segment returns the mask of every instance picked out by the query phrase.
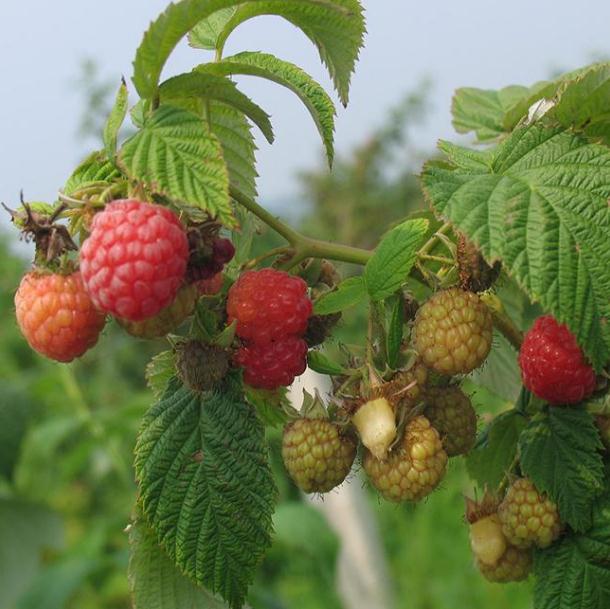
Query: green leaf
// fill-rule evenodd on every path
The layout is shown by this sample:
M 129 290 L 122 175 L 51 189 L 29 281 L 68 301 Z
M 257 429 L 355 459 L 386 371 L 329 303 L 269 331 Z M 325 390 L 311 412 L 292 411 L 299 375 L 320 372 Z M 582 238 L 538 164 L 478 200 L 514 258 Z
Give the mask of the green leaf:
M 257 125 L 270 143 L 274 140 L 273 130 L 267 113 L 254 103 L 245 95 L 239 91 L 234 83 L 226 77 L 199 72 L 183 73 L 163 82 L 159 89 L 161 100 L 170 104 L 175 100 L 186 99 L 199 99 L 219 101 L 230 106 L 243 113 Z
M 311 350 L 308 354 L 307 359 L 309 368 L 321 374 L 332 375 L 340 375 L 346 373 L 342 366 L 331 360 L 324 354 L 322 352 Z
M 417 219 L 404 222 L 387 233 L 382 239 L 365 268 L 364 277 L 367 290 L 370 297 L 373 301 L 381 300 L 393 294 L 404 284 L 417 258 L 417 253 L 428 228 L 428 221 L 424 219 Z
M 117 144 L 118 134 L 127 114 L 128 106 L 128 91 L 124 79 L 117 93 L 114 105 L 111 111 L 103 130 L 103 140 L 107 157 L 112 160 L 116 152 Z
M 126 142 L 119 154 L 119 162 L 130 177 L 143 182 L 157 193 L 202 209 L 230 227 L 235 224 L 228 193 L 228 175 L 220 144 L 214 135 L 208 133 L 201 119 L 193 113 L 170 106 L 160 106 L 147 120 L 141 130 Z
M 575 79 L 566 81 L 558 90 L 557 94 L 558 100 L 554 107 L 548 112 L 548 117 L 556 120 L 565 127 L 572 127 L 579 130 L 583 130 L 588 137 L 602 138 L 606 144 L 610 143 L 610 63 L 600 63 L 581 73 Z
M 492 342 L 493 347 L 483 365 L 472 372 L 469 376 L 474 382 L 492 391 L 511 403 L 516 400 L 522 387 L 521 373 L 517 360 L 517 354 L 514 348 L 510 343 L 501 333 L 494 329 Z
M 515 457 L 519 436 L 527 422 L 524 416 L 515 410 L 510 410 L 497 416 L 480 435 L 474 448 L 466 457 L 466 464 L 470 477 L 476 481 L 480 487 L 496 488 L 509 469 Z
M 501 258 L 505 270 L 535 302 L 539 302 L 561 322 L 567 323 L 596 368 L 603 366 L 610 355 L 610 302 L 608 298 L 610 291 L 610 209 L 607 202 L 610 197 L 610 149 L 558 128 L 552 129 L 536 123 L 527 127 L 521 127 L 496 148 L 487 169 L 462 168 L 455 162 L 430 162 L 425 166 L 422 179 L 427 200 L 442 217 L 451 221 L 475 243 L 489 263 Z M 464 156 L 471 157 L 472 151 L 465 151 Z
M 340 283 L 334 291 L 325 294 L 316 301 L 314 305 L 314 315 L 327 315 L 339 312 L 356 305 L 364 299 L 366 295 L 366 291 L 363 276 L 357 276 L 346 279 Z
M 155 399 L 160 399 L 164 394 L 171 379 L 176 373 L 176 368 L 175 353 L 171 349 L 157 354 L 151 360 L 146 367 L 145 375 L 148 386 L 153 393 Z
M 327 67 L 343 104 L 347 105 L 350 80 L 362 45 L 365 28 L 363 10 L 358 0 L 301 0 L 297 2 L 287 3 L 280 0 L 255 0 L 243 4 L 227 22 L 217 38 L 216 47 L 222 49 L 228 37 L 241 23 L 261 15 L 276 15 L 282 17 L 303 31 L 318 48 L 322 61 Z M 193 31 L 192 38 L 197 38 L 199 25 Z
M 101 182 L 105 182 L 110 183 L 116 179 L 121 177 L 121 173 L 116 167 L 107 157 L 105 152 L 97 151 L 88 156 L 74 171 L 64 186 L 63 191 L 66 195 L 71 195 L 78 190 L 94 183 Z
M 392 297 L 391 302 L 391 312 L 390 321 L 387 334 L 387 353 L 388 365 L 395 370 L 398 365 L 399 356 L 401 351 L 403 337 L 404 319 L 404 300 L 402 294 Z
M 578 531 L 585 531 L 591 524 L 593 502 L 603 489 L 604 477 L 603 461 L 600 452 L 602 447 L 598 432 L 591 415 L 585 411 L 572 408 L 551 407 L 547 412 L 536 415 L 522 435 L 519 442 L 521 467 L 524 474 L 531 478 L 539 491 L 547 493 L 557 504 L 562 520 Z
M 256 185 L 257 172 L 255 165 L 255 155 L 256 147 L 249 122 L 241 112 L 227 105 L 212 101 L 208 106 L 208 122 L 211 131 L 220 141 L 222 148 L 224 159 L 227 165 L 231 185 L 250 198 L 255 198 L 257 194 Z M 243 231 L 243 222 L 239 223 Z
M 462 133 L 475 132 L 478 140 L 483 142 L 495 139 L 506 132 L 503 122 L 506 111 L 518 101 L 523 99 L 529 91 L 526 87 L 518 86 L 509 86 L 498 91 L 473 88 L 461 88 L 456 90 L 452 104 L 453 125 L 457 132 Z
M 593 512 L 592 527 L 584 534 L 569 534 L 544 551 L 537 552 L 534 568 L 535 577 L 534 598 L 534 609 L 602 609 L 610 606 L 610 500 L 608 493 L 598 502 Z
M 287 389 L 283 387 L 274 390 L 256 389 L 245 385 L 245 396 L 248 402 L 254 407 L 259 418 L 265 426 L 275 427 L 283 427 L 287 420 L 287 410 L 292 408 L 287 396 Z
M 222 48 L 229 34 L 241 23 L 256 16 L 269 14 L 281 16 L 302 30 L 317 46 L 322 60 L 327 66 L 343 103 L 347 104 L 350 79 L 362 44 L 365 28 L 362 8 L 358 0 L 296 0 L 289 2 L 282 0 L 183 0 L 172 4 L 152 23 L 136 53 L 133 81 L 140 96 L 144 98 L 155 98 L 161 73 L 167 60 L 179 41 L 199 23 L 204 22 L 218 10 L 239 7 L 218 37 L 216 43 L 217 48 Z M 196 29 L 192 39 L 197 39 L 198 33 Z M 208 24 L 203 26 L 207 30 Z
M 0 498 L 0 607 L 6 608 L 13 607 L 18 598 L 27 590 L 38 571 L 43 557 L 43 551 L 52 549 L 57 550 L 63 545 L 63 526 L 58 515 L 44 507 L 16 499 Z
M 27 430 L 32 416 L 35 411 L 35 407 L 26 392 L 9 385 L 5 380 L 0 397 L 0 475 L 10 480 L 12 477 L 14 468 L 18 461 L 20 453 L 22 442 Z
M 202 394 L 193 393 L 173 380 L 161 401 L 150 410 L 145 417 L 137 440 L 135 465 L 144 513 L 171 559 L 195 582 L 222 596 L 234 608 L 241 607 L 258 562 L 270 543 L 271 522 L 276 492 L 268 461 L 263 429 L 252 408 L 243 400 L 238 387 L 232 384 L 223 392 L 218 391 Z
M 207 50 L 217 50 L 219 39 L 224 28 L 234 15 L 238 7 L 234 6 L 228 8 L 222 9 L 214 13 L 209 17 L 198 24 L 195 29 L 190 32 L 188 36 L 190 46 Z
M 332 100 L 321 86 L 303 70 L 294 64 L 284 61 L 272 55 L 263 53 L 244 52 L 233 56 L 224 58 L 221 62 L 210 63 L 197 67 L 199 71 L 221 75 L 247 75 L 261 77 L 277 83 L 293 91 L 302 101 L 310 113 L 317 127 L 325 146 L 329 164 L 332 165 L 334 153 L 334 120 L 336 111 Z
M 153 531 L 142 520 L 138 520 L 129 527 L 129 539 L 131 552 L 128 573 L 134 609 L 226 609 L 227 605 L 204 589 L 195 585 L 179 571 L 162 548 L 158 544 Z

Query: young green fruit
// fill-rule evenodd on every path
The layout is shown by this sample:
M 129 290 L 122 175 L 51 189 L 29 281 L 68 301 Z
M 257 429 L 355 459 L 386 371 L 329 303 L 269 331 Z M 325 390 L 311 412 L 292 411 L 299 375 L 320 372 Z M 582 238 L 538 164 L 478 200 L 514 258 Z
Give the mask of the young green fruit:
M 284 430 L 282 446 L 282 456 L 287 470 L 298 487 L 307 493 L 326 493 L 343 482 L 349 473 L 355 458 L 357 445 L 354 437 L 342 433 L 339 427 L 328 420 L 301 418 L 287 424 Z
M 489 353 L 492 342 L 492 318 L 489 309 L 476 294 L 455 287 L 436 293 L 418 310 L 414 326 L 414 337 L 415 347 L 426 365 L 438 373 L 446 375 L 467 374 L 481 365 Z
M 209 344 L 196 340 L 191 340 L 178 346 L 176 350 L 176 367 L 178 376 L 186 386 L 195 391 L 201 392 L 214 389 L 227 374 L 229 366 L 229 355 L 227 351 L 216 345 Z
M 540 548 L 546 548 L 559 537 L 562 527 L 557 507 L 544 493 L 540 493 L 535 487 L 532 481 L 527 478 L 523 478 L 515 481 L 511 486 L 499 507 L 498 514 L 503 527 L 503 532 L 510 543 L 519 548 L 527 548 L 534 545 Z
M 495 583 L 504 583 L 521 581 L 527 578 L 533 566 L 533 554 L 531 549 L 521 549 L 508 545 L 505 551 L 497 562 L 493 565 L 486 564 L 478 559 L 474 559 L 478 568 L 484 577 L 489 581 Z
M 426 391 L 425 400 L 426 406 L 424 413 L 435 429 L 439 432 L 445 449 L 449 457 L 467 454 L 473 448 L 476 438 L 477 418 L 470 400 L 457 386 L 447 388 L 431 388 Z
M 384 461 L 379 460 L 373 453 L 367 450 L 364 457 L 363 466 L 371 482 L 384 498 L 391 502 L 412 501 L 419 501 L 435 489 L 445 474 L 447 458 L 438 433 L 424 416 L 418 416 L 407 424 L 401 442 L 395 447 Z

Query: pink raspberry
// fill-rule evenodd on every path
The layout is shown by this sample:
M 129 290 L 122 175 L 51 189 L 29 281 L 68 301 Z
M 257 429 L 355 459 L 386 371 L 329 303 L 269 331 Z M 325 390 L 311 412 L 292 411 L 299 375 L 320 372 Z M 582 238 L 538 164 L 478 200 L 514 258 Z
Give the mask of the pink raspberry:
M 176 214 L 163 206 L 132 200 L 119 200 L 111 203 L 93 219 L 90 235 L 81 248 L 80 259 L 81 274 L 87 290 L 96 306 L 101 310 L 130 321 L 140 321 L 154 316 L 173 301 L 183 282 L 189 254 L 186 234 Z

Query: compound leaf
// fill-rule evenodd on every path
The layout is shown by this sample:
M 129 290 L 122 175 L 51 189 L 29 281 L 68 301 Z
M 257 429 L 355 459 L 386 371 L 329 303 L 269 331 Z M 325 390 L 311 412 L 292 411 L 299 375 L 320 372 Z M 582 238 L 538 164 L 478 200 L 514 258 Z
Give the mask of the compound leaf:
M 234 226 L 235 220 L 231 209 L 228 191 L 229 184 L 227 168 L 223 158 L 221 144 L 214 135 L 208 132 L 200 117 L 184 109 L 162 105 L 148 117 L 141 130 L 125 142 L 119 154 L 119 162 L 130 178 L 143 182 L 155 192 L 202 209 L 229 226 Z
M 602 493 L 604 481 L 604 469 L 600 451 L 602 447 L 597 429 L 591 415 L 585 411 L 572 408 L 551 407 L 549 411 L 536 416 L 523 433 L 519 442 L 521 467 L 524 474 L 530 477 L 539 490 L 547 493 L 557 504 L 562 520 L 578 531 L 585 531 L 591 524 L 593 502 Z
M 561 128 L 550 128 L 538 123 L 518 128 L 490 154 L 482 153 L 479 165 L 472 162 L 473 151 L 463 149 L 463 162 L 459 160 L 459 147 L 453 147 L 451 161 L 432 161 L 425 166 L 422 179 L 427 199 L 442 217 L 449 220 L 477 244 L 489 263 L 500 258 L 507 273 L 516 280 L 533 302 L 540 302 L 544 309 L 568 325 L 596 368 L 603 366 L 610 355 L 610 267 L 607 263 L 610 256 L 610 149 Z
M 239 389 L 231 380 L 223 390 L 200 394 L 192 392 L 173 379 L 162 400 L 151 409 L 145 417 L 137 440 L 135 465 L 144 514 L 170 557 L 183 572 L 195 582 L 222 596 L 234 608 L 241 607 L 258 562 L 269 545 L 276 491 L 268 461 L 263 429 L 253 409 L 244 401 Z
M 204 64 L 197 69 L 202 72 L 223 75 L 247 75 L 261 77 L 277 83 L 293 91 L 303 102 L 310 113 L 318 129 L 326 149 L 329 164 L 332 164 L 334 153 L 334 119 L 336 111 L 332 100 L 321 86 L 303 70 L 297 66 L 272 55 L 263 53 L 244 52 L 224 59 L 220 62 Z
M 199 72 L 191 72 L 182 74 L 169 79 L 160 85 L 159 91 L 162 101 L 171 104 L 173 100 L 190 99 L 201 99 L 218 101 L 228 105 L 240 111 L 253 121 L 260 129 L 270 144 L 274 139 L 273 130 L 267 113 L 249 99 L 246 95 L 239 91 L 234 83 L 226 77 Z
M 241 23 L 256 16 L 269 14 L 281 16 L 302 30 L 317 46 L 322 60 L 327 66 L 342 101 L 347 104 L 349 84 L 362 43 L 365 30 L 363 10 L 358 0 L 271 0 L 183 0 L 172 4 L 152 23 L 136 53 L 133 80 L 140 97 L 155 98 L 161 73 L 168 58 L 180 40 L 200 23 L 205 23 L 204 39 L 209 32 L 208 18 L 222 9 L 238 8 L 216 39 L 216 48 L 222 48 L 229 34 Z M 199 36 L 196 28 L 191 43 Z

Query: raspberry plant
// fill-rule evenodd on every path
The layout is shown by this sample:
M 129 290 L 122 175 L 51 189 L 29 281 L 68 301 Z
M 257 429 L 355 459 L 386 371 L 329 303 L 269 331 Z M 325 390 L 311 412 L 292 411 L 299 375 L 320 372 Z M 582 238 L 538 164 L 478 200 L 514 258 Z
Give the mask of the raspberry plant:
M 468 470 L 483 499 L 466 503 L 475 563 L 490 582 L 522 581 L 533 570 L 536 609 L 602 609 L 610 604 L 610 482 L 608 467 L 608 365 L 610 357 L 610 63 L 599 63 L 531 87 L 511 86 L 499 91 L 459 89 L 452 105 L 456 130 L 476 135 L 477 147 L 467 148 L 441 141 L 438 157 L 425 164 L 420 181 L 430 208 L 390 228 L 373 252 L 303 235 L 272 215 L 257 202 L 253 125 L 272 143 L 273 129 L 268 114 L 239 90 L 232 77 L 246 75 L 269 79 L 294 91 L 311 113 L 332 166 L 335 109 L 330 95 L 301 68 L 269 54 L 251 51 L 225 57 L 225 42 L 240 24 L 259 15 L 276 14 L 302 30 L 317 48 L 344 106 L 366 28 L 360 0 L 179 0 L 152 23 L 136 53 L 132 82 L 140 99 L 129 108 L 128 85 L 122 82 L 103 134 L 103 146 L 79 165 L 51 204 L 24 202 L 12 215 L 14 224 L 36 241 L 35 264 L 15 294 L 17 321 L 32 348 L 57 361 L 68 361 L 94 346 L 110 314 L 129 333 L 141 339 L 166 336 L 170 347 L 152 360 L 146 374 L 156 401 L 142 421 L 135 451 L 135 470 L 139 491 L 129 532 L 131 555 L 129 573 L 135 608 L 243 607 L 254 571 L 273 538 L 272 520 L 277 493 L 268 460 L 264 426 L 285 423 L 284 457 L 288 471 L 304 492 L 327 492 L 348 477 L 359 445 L 361 468 L 385 500 L 420 501 L 441 485 L 449 457 L 465 454 Z M 524 384 L 514 405 L 479 427 L 468 395 L 483 395 L 502 381 L 502 362 L 514 365 L 519 357 Z M 305 396 L 301 414 L 287 403 L 284 388 L 308 366 L 331 377 L 333 390 L 329 396 Z M 165 62 L 186 35 L 193 48 L 213 53 L 211 61 L 162 81 Z M 370 314 L 359 345 L 337 345 L 332 332 L 351 307 L 364 302 Z M 250 249 L 261 221 L 285 239 L 286 244 L 253 258 Z M 330 262 L 358 265 L 363 269 L 342 279 Z M 120 132 L 129 111 L 136 134 L 121 142 Z M 520 353 L 523 334 L 539 316 Z

